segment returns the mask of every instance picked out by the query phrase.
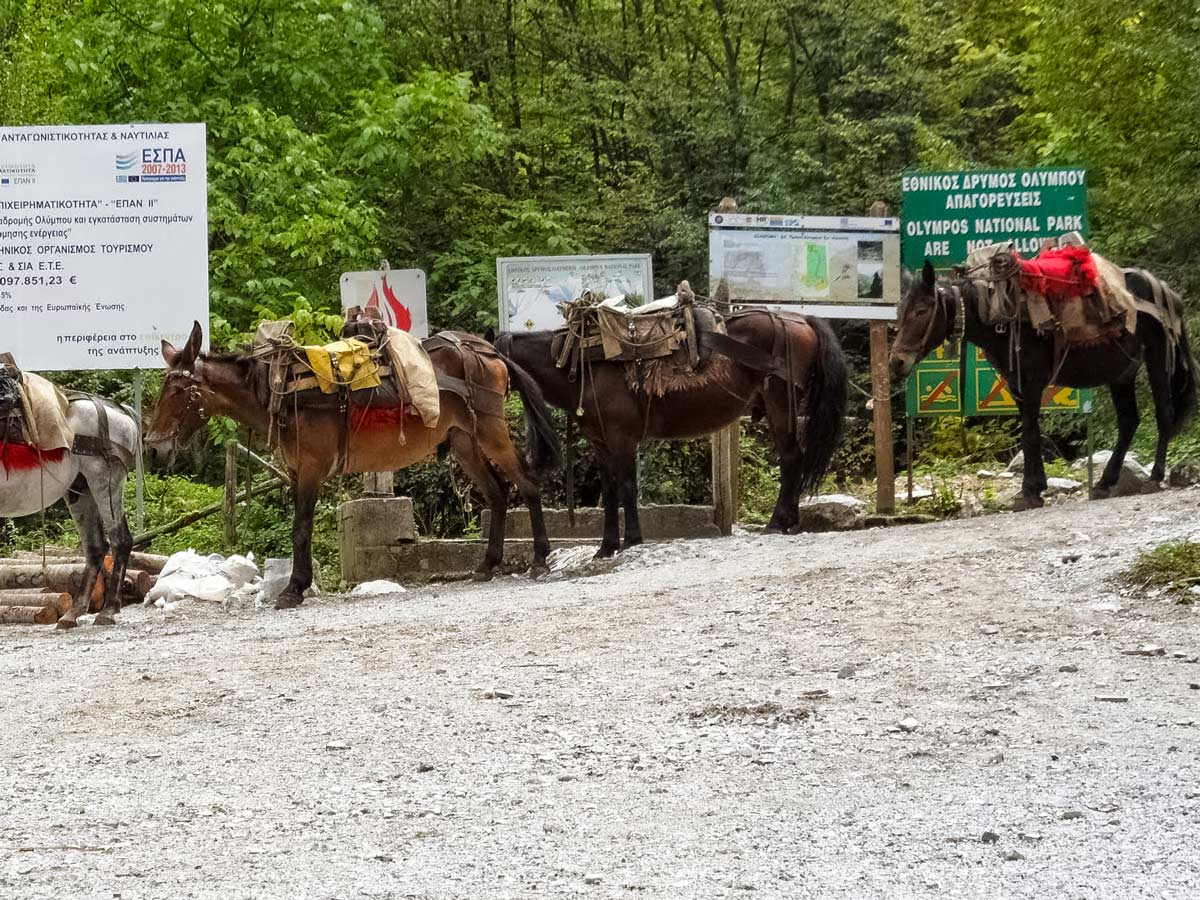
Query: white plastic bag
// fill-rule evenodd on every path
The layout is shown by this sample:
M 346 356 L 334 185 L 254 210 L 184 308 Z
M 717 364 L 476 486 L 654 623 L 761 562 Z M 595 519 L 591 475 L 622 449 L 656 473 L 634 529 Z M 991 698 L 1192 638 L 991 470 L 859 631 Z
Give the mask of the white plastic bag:
M 257 568 L 252 557 L 234 555 L 227 559 L 218 554 L 205 557 L 190 549 L 172 555 L 165 564 L 155 584 L 147 594 L 145 604 L 167 608 L 182 599 L 191 599 L 209 602 L 224 602 L 234 589 L 257 578 Z
M 388 580 L 375 580 L 358 584 L 349 594 L 353 598 L 375 597 L 401 593 L 405 593 L 406 589 L 398 583 Z

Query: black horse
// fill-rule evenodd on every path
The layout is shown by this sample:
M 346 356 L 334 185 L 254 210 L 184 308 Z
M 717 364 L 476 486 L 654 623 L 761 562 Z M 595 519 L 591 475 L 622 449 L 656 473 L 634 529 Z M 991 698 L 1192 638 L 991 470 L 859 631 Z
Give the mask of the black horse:
M 914 365 L 956 333 L 982 349 L 988 360 L 1007 381 L 1020 410 L 1025 464 L 1022 492 L 1013 505 L 1017 510 L 1042 507 L 1041 493 L 1047 486 L 1042 456 L 1039 418 L 1043 394 L 1051 382 L 1078 389 L 1108 385 L 1117 415 L 1119 438 L 1092 497 L 1107 497 L 1118 480 L 1125 456 L 1139 423 L 1135 384 L 1138 370 L 1145 362 L 1154 403 L 1158 439 L 1151 480 L 1160 483 L 1164 477 L 1168 441 L 1182 430 L 1196 408 L 1195 365 L 1182 324 L 1177 339 L 1173 339 L 1156 316 L 1139 310 L 1135 335 L 1125 332 L 1111 342 L 1071 350 L 1058 359 L 1053 338 L 1017 324 L 1015 335 L 986 324 L 980 317 L 976 282 L 960 275 L 939 283 L 933 265 L 927 260 L 920 278 L 913 279 L 901 308 L 897 336 L 889 358 L 893 379 L 903 379 Z M 1156 292 L 1182 322 L 1180 296 L 1141 270 L 1128 270 L 1125 275 L 1127 287 L 1137 299 L 1153 303 Z M 1020 361 L 1017 367 L 1010 366 L 1010 358 Z
M 596 451 L 601 477 L 604 507 L 604 535 L 597 557 L 609 557 L 619 549 L 618 506 L 625 506 L 624 547 L 642 543 L 637 505 L 636 456 L 639 445 L 646 440 L 690 438 L 710 434 L 754 412 L 766 416 L 780 459 L 781 488 L 767 531 L 786 532 L 797 524 L 799 496 L 817 490 L 841 438 L 847 401 L 847 370 L 841 346 L 827 323 L 814 317 L 747 310 L 726 317 L 725 324 L 732 348 L 746 348 L 743 360 L 716 353 L 703 378 L 659 396 L 629 387 L 625 362 L 595 362 L 580 383 L 557 365 L 552 352 L 556 331 L 501 334 L 495 340 L 497 348 L 524 369 L 539 385 L 548 403 L 576 414 L 579 426 Z M 746 360 L 772 361 L 765 369 Z

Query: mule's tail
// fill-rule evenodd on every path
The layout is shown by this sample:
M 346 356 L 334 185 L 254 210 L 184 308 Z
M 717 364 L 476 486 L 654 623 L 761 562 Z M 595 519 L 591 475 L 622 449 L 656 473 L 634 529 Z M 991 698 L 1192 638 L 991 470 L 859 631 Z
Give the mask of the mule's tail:
M 510 383 L 520 395 L 524 409 L 526 426 L 526 460 L 534 472 L 543 472 L 557 467 L 561 460 L 561 447 L 557 432 L 540 388 L 530 375 L 520 366 L 507 356 L 500 354 L 509 372 Z
M 1185 322 L 1180 307 L 1180 335 L 1175 350 L 1175 366 L 1171 375 L 1170 390 L 1170 399 L 1172 410 L 1172 417 L 1170 431 L 1166 438 L 1171 439 L 1178 435 L 1196 411 L 1197 403 L 1196 364 L 1190 349 Z
M 818 348 L 805 394 L 806 402 L 805 417 L 801 434 L 803 452 L 800 465 L 799 486 L 802 494 L 807 495 L 817 491 L 841 442 L 848 400 L 848 372 L 842 348 L 831 328 L 823 319 L 806 317 L 807 322 L 817 335 Z

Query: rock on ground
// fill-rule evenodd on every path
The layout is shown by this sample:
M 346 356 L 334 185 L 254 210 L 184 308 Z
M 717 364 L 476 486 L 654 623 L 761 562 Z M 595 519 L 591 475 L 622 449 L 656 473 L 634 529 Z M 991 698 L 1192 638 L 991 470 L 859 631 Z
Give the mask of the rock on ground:
M 793 531 L 800 532 L 817 532 L 850 530 L 860 526 L 866 510 L 866 503 L 854 496 L 842 494 L 827 494 L 801 500 L 799 506 L 799 522 Z
M 291 613 L 193 604 L 173 613 L 129 607 L 115 629 L 0 628 L 0 898 L 312 898 L 789 898 L 1192 898 L 1200 884 L 1200 724 L 1197 607 L 1123 593 L 1114 578 L 1144 547 L 1200 534 L 1191 490 L 902 528 L 677 542 L 626 556 L 596 577 L 541 583 L 506 576 L 485 585 L 427 585 L 397 597 L 313 599 Z M 1122 655 L 1152 645 L 1164 655 Z

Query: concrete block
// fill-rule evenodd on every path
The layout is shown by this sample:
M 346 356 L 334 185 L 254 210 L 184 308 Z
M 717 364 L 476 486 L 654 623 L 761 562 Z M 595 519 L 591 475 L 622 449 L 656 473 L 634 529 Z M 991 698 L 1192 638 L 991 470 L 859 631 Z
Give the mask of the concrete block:
M 388 549 L 415 542 L 417 536 L 412 501 L 406 497 L 357 499 L 341 504 L 338 513 L 339 544 L 343 580 L 352 583 L 389 577 Z
M 639 514 L 644 540 L 659 541 L 683 538 L 717 537 L 721 534 L 713 519 L 712 506 L 668 505 L 650 505 L 640 507 Z M 544 513 L 548 534 L 551 539 L 598 541 L 603 537 L 603 511 L 598 508 L 578 508 L 575 512 L 575 528 L 570 527 L 567 509 L 545 509 Z M 510 538 L 533 538 L 528 510 L 522 507 L 507 510 L 506 519 L 506 536 Z M 481 517 L 481 533 L 486 537 L 490 526 L 490 510 L 484 510 Z M 624 517 L 623 512 L 619 520 L 622 534 L 624 530 Z

